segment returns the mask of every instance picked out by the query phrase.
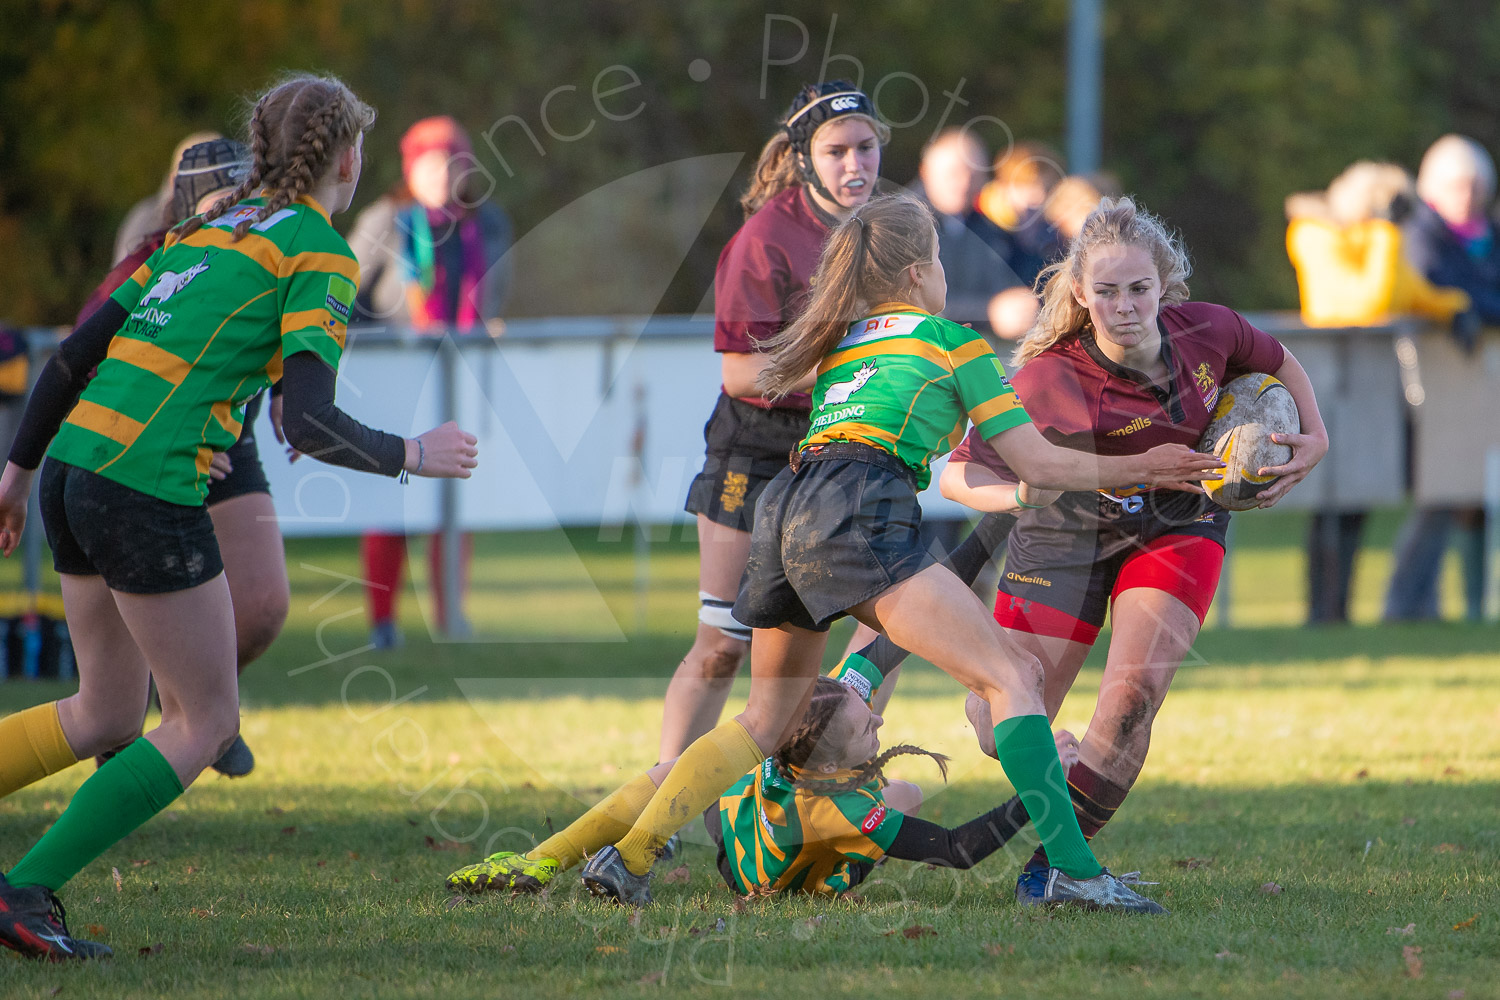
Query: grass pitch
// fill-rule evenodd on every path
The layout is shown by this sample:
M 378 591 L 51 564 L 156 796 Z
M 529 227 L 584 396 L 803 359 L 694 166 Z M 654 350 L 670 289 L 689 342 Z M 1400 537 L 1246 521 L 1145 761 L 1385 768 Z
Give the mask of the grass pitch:
M 252 777 L 234 782 L 209 774 L 167 812 L 90 865 L 63 893 L 74 932 L 111 943 L 116 959 L 91 966 L 43 967 L 0 956 L 0 997 L 102 997 L 880 996 L 1500 997 L 1500 664 L 1493 626 L 1300 628 L 1301 519 L 1268 513 L 1240 518 L 1232 582 L 1237 629 L 1205 631 L 1157 721 L 1152 756 L 1132 797 L 1095 845 L 1115 871 L 1141 868 L 1173 915 L 1156 920 L 1020 911 L 1011 901 L 1015 872 L 1034 844 L 1028 832 L 970 873 L 889 862 L 850 901 L 778 900 L 743 905 L 722 886 L 700 831 L 685 852 L 686 879 L 658 887 L 658 905 L 637 917 L 594 902 L 567 876 L 545 898 L 454 903 L 440 885 L 447 872 L 494 849 L 521 848 L 654 759 L 663 679 L 687 647 L 694 618 L 695 550 L 679 537 L 653 543 L 643 602 L 632 541 L 582 533 L 481 538 L 470 610 L 480 634 L 475 643 L 430 643 L 415 599 L 405 600 L 407 646 L 390 654 L 365 651 L 360 594 L 333 573 L 358 573 L 352 541 L 290 543 L 294 610 L 283 639 L 244 679 L 244 732 L 259 760 Z M 952 824 L 974 816 L 1011 794 L 998 766 L 974 749 L 957 686 L 933 669 L 909 669 L 887 714 L 886 741 L 915 741 L 956 758 L 948 786 L 922 760 L 900 760 L 892 773 L 924 784 L 927 817 Z M 0 863 L 10 864 L 55 817 L 91 768 L 85 764 L 0 801 Z M 1391 521 L 1381 520 L 1359 572 L 1356 620 L 1376 616 Z M 1058 722 L 1082 732 L 1098 682 L 1097 665 L 1083 675 Z M 0 684 L 0 712 L 64 695 L 63 684 Z

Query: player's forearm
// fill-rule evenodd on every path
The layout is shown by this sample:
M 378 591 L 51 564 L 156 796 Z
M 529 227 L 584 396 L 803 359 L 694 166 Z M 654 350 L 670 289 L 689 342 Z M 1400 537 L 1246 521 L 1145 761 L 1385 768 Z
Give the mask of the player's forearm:
M 1318 407 L 1315 393 L 1307 373 L 1290 351 L 1286 351 L 1284 363 L 1273 375 L 1287 387 L 1297 406 L 1301 425 L 1301 433 L 1327 439 L 1327 432 Z
M 407 451 L 410 443 L 400 436 L 373 429 L 345 414 L 334 403 L 335 372 L 327 363 L 310 352 L 299 352 L 287 358 L 284 364 L 283 431 L 288 443 L 296 450 L 326 463 L 387 476 L 396 476 L 409 465 Z
M 994 513 L 1012 512 L 1020 508 L 1016 500 L 1017 483 L 1006 480 L 990 469 L 977 463 L 948 461 L 939 479 L 939 490 L 944 497 L 979 511 Z
M 904 817 L 901 827 L 886 854 L 892 858 L 960 869 L 970 868 L 995 852 L 1029 822 L 1029 816 L 1018 798 L 1013 798 L 1003 805 L 956 828 L 949 829 L 913 816 Z

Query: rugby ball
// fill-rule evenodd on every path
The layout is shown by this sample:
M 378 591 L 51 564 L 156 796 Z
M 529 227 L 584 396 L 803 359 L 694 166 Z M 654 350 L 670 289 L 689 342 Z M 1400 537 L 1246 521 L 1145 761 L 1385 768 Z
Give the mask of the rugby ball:
M 1226 463 L 1220 480 L 1202 482 L 1208 496 L 1221 506 L 1231 510 L 1247 510 L 1257 506 L 1259 494 L 1280 478 L 1258 475 L 1259 468 L 1284 464 L 1291 458 L 1291 448 L 1271 441 L 1272 434 L 1291 434 L 1300 432 L 1300 416 L 1290 392 L 1283 383 L 1269 374 L 1255 373 L 1236 378 L 1222 386 L 1209 424 L 1199 445 L 1200 451 L 1214 454 Z

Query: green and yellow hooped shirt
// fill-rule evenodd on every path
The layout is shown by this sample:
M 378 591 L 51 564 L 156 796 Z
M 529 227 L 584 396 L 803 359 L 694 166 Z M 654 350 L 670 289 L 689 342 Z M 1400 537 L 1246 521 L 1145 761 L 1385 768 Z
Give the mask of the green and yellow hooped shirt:
M 857 789 L 832 795 L 794 788 L 769 757 L 720 796 L 720 820 L 726 855 L 741 892 L 803 891 L 824 894 L 844 893 L 854 885 L 850 865 L 861 862 L 874 863 L 884 856 L 900 830 L 905 815 L 885 805 L 882 781 L 872 781 Z M 829 673 L 869 703 L 883 678 L 876 666 L 854 653 Z M 855 772 L 844 770 L 826 776 L 830 782 L 846 780 Z
M 332 228 L 327 211 L 310 199 L 302 199 L 252 226 L 244 238 L 234 242 L 231 229 L 265 204 L 263 198 L 248 199 L 185 239 L 170 238 L 111 296 L 129 315 L 112 341 L 108 353 L 49 448 L 48 456 L 86 469 L 163 500 L 187 506 L 200 505 L 206 497 L 212 453 L 228 449 L 239 437 L 244 403 L 280 377 L 284 357 L 310 350 L 336 369 L 343 350 L 359 280 L 359 267 L 346 241 Z
M 900 302 L 878 306 L 875 314 L 851 324 L 846 335 L 820 365 L 812 397 L 811 430 L 799 447 L 838 442 L 862 442 L 894 454 L 914 472 L 921 490 L 930 482 L 929 462 L 955 448 L 971 421 L 985 438 L 1030 421 L 991 346 L 974 330 Z

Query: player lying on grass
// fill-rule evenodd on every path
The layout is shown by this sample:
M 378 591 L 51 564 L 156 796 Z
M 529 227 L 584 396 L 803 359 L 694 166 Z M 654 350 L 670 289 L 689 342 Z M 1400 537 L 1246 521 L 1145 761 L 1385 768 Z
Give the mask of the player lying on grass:
M 232 445 L 241 429 L 242 403 L 279 377 L 284 383 L 284 431 L 294 448 L 329 463 L 384 474 L 467 478 L 476 463 L 475 439 L 449 422 L 412 440 L 374 430 L 352 419 L 335 405 L 335 381 L 359 273 L 355 258 L 329 218 L 349 206 L 361 172 L 363 135 L 375 114 L 336 79 L 294 77 L 261 97 L 250 120 L 253 160 L 248 178 L 203 215 L 191 218 L 64 343 L 38 376 L 0 482 L 0 548 L 8 557 L 22 533 L 34 472 L 46 454 L 39 485 L 43 522 L 60 581 L 80 679 L 77 695 L 0 720 L 0 755 L 7 781 L 18 787 L 111 747 L 139 731 L 152 677 L 161 695 L 160 725 L 113 757 L 81 785 L 59 818 L 0 881 L 0 944 L 24 955 L 55 960 L 108 956 L 108 947 L 71 936 L 56 892 L 104 851 L 170 805 L 231 743 L 239 728 L 234 612 L 212 521 L 204 506 L 212 454 Z
M 602 804 L 604 817 L 639 815 L 629 833 L 593 856 L 582 875 L 590 890 L 629 905 L 650 902 L 649 873 L 668 838 L 748 771 L 784 744 L 811 698 L 830 623 L 848 612 L 879 628 L 993 702 L 1002 766 L 1026 799 L 1058 870 L 1049 896 L 1053 902 L 1161 912 L 1098 864 L 1077 828 L 1040 697 L 1041 667 L 1007 641 L 962 582 L 928 555 L 920 541 L 918 491 L 930 480 L 929 462 L 956 440 L 971 419 L 1024 469 L 1028 481 L 1059 489 L 1200 480 L 1222 463 L 1176 444 L 1124 459 L 1095 459 L 1052 446 L 1033 429 L 992 351 L 978 334 L 933 315 L 944 306 L 946 287 L 931 213 L 911 198 L 874 199 L 836 228 L 822 254 L 809 305 L 796 322 L 770 342 L 771 358 L 758 383 L 771 398 L 787 393 L 817 365 L 816 415 L 796 461 L 773 480 L 760 502 L 735 618 L 754 629 L 750 707 L 689 747 L 645 803 L 650 777 L 631 781 Z
M 946 758 L 903 744 L 880 753 L 879 730 L 884 721 L 874 708 L 884 677 L 863 658 L 844 661 L 816 684 L 807 712 L 786 745 L 747 774 L 721 797 L 717 809 L 708 813 L 708 830 L 719 848 L 717 866 L 729 887 L 743 894 L 768 894 L 785 890 L 837 894 L 860 883 L 882 856 L 966 870 L 988 857 L 1029 821 L 1018 799 L 952 829 L 916 818 L 924 797 L 916 783 L 884 779 L 883 766 L 896 756 L 921 753 L 933 758 L 946 775 Z M 574 843 L 586 827 L 566 830 L 529 853 L 501 852 L 451 874 L 446 883 L 449 890 L 472 893 L 488 891 L 535 892 L 607 842 Z M 1061 731 L 1055 741 L 1065 766 L 1076 760 L 1076 738 Z M 650 773 L 656 781 L 666 776 L 671 764 L 661 764 Z

